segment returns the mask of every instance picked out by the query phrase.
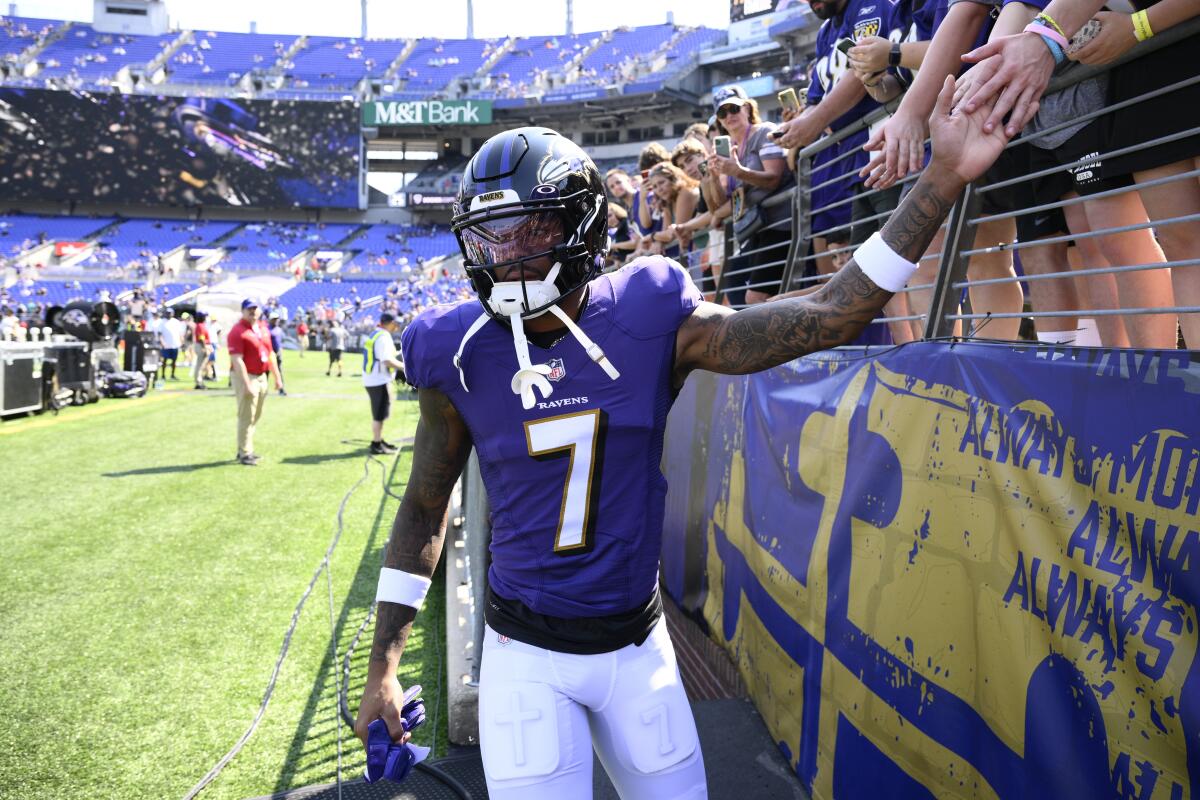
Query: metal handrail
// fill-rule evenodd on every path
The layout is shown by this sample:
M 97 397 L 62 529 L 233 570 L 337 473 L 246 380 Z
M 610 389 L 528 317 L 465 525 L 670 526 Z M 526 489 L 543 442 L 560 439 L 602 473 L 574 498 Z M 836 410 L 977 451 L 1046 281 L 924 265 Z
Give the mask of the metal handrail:
M 955 320 L 988 318 L 967 312 L 951 314 L 957 307 L 957 293 L 971 286 L 1045 279 L 1059 276 L 1020 276 L 975 282 L 966 280 L 966 261 L 972 255 L 1039 246 L 1197 220 L 1196 214 L 1106 230 L 1002 245 L 998 247 L 971 249 L 975 229 L 980 223 L 1032 214 L 1133 191 L 1138 185 L 1101 192 L 1086 198 L 1072 198 L 1044 203 L 1025 209 L 982 216 L 962 212 L 968 197 L 976 207 L 987 192 L 1077 167 L 1098 159 L 1094 155 L 1066 164 L 987 185 L 967 187 L 951 214 L 950 230 L 941 253 L 923 255 L 920 261 L 939 260 L 937 282 L 907 287 L 905 291 L 933 290 L 936 313 L 890 318 L 894 321 L 926 318 L 925 337 L 951 335 Z M 782 293 L 803 285 L 825 280 L 827 276 L 800 277 L 804 265 L 818 258 L 845 252 L 853 247 L 839 247 L 817 255 L 809 255 L 805 245 L 814 237 L 850 230 L 854 224 L 877 222 L 889 216 L 889 211 L 812 232 L 812 215 L 851 204 L 856 198 L 844 198 L 814 210 L 810 199 L 815 190 L 853 178 L 859 170 L 852 170 L 812 185 L 813 157 L 893 114 L 902 98 L 896 98 L 859 119 L 805 147 L 797 153 L 797 183 L 765 199 L 759 208 L 771 208 L 790 201 L 792 238 L 788 244 L 778 291 Z M 1136 46 L 1114 62 L 1097 67 L 1081 65 L 1051 80 L 1044 94 L 1050 95 L 1200 32 L 1200 17 L 1195 17 Z M 1064 130 L 1200 82 L 1199 74 L 1035 132 L 1009 143 L 1008 148 Z M 715 285 L 716 302 L 721 302 L 728 292 L 728 279 L 782 263 L 777 261 L 729 270 L 736 244 L 733 221 L 725 221 L 725 252 L 719 278 L 710 278 Z M 1114 150 L 1100 157 L 1116 157 L 1196 135 L 1200 128 L 1158 137 L 1148 142 Z M 1156 264 L 1065 271 L 1061 277 L 1154 269 Z M 1143 189 L 1200 176 L 1199 169 L 1141 184 Z M 852 149 L 818 166 L 819 171 L 828 174 L 830 167 L 855 156 Z M 784 247 L 782 243 L 738 252 L 746 256 Z M 918 179 L 919 171 L 903 178 L 904 184 Z M 883 190 L 873 189 L 861 194 L 869 196 Z M 1113 313 L 1138 313 L 1137 308 Z M 783 220 L 770 227 L 786 226 Z M 1179 313 L 1193 313 L 1187 306 Z M 1025 312 L 1016 316 L 1039 316 Z

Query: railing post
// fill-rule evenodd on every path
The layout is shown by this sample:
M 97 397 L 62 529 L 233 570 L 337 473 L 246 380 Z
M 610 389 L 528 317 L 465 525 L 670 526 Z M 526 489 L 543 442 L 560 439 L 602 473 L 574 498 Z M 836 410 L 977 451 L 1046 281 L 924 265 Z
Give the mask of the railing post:
M 811 193 L 805 189 L 811 186 L 811 158 L 798 157 L 796 182 L 793 193 L 791 232 L 792 236 L 787 255 L 787 259 L 780 286 L 779 294 L 790 291 L 797 263 L 801 257 L 802 248 L 806 248 L 810 239 L 811 229 Z
M 720 277 L 716 285 L 714 298 L 714 302 L 719 305 L 722 301 L 725 289 L 726 281 L 726 277 L 729 267 L 729 263 L 733 256 L 733 252 L 735 241 L 735 233 L 732 221 L 727 219 L 724 228 L 724 239 L 723 244 L 724 250 L 722 267 Z
M 978 214 L 983 200 L 973 182 L 967 185 L 951 211 L 943 246 L 924 335 L 926 339 L 947 337 L 953 334 L 954 322 L 945 318 L 957 310 L 960 291 L 953 288 L 955 284 L 965 279 L 969 259 L 960 255 L 962 251 L 970 248 L 974 240 L 975 228 L 968 222 Z

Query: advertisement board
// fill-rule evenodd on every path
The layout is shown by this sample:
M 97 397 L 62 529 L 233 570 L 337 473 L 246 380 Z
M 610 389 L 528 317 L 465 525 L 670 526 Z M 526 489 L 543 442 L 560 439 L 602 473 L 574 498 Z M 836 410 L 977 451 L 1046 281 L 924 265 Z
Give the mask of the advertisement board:
M 1200 618 L 1200 364 L 1186 351 L 1138 351 L 923 342 L 867 356 L 860 350 L 823 353 L 748 377 L 693 374 L 671 412 L 663 464 L 670 484 L 663 547 L 664 585 L 688 613 L 703 617 L 713 638 L 728 650 L 783 754 L 815 799 L 946 798 L 1181 800 L 1200 797 Z
M 386 99 L 368 102 L 363 105 L 363 123 L 365 127 L 420 125 L 483 125 L 492 123 L 492 102 L 488 100 L 415 100 L 403 101 Z
M 176 97 L 0 88 L 0 199 L 192 206 L 205 205 L 268 208 L 323 207 L 358 208 L 362 160 L 361 112 L 356 101 L 329 102 Z

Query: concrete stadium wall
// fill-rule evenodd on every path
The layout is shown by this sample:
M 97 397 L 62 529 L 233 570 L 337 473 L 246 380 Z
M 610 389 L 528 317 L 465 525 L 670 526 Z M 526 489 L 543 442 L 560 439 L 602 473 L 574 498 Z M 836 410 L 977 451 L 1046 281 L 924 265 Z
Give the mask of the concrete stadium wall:
M 662 553 L 667 590 L 733 657 L 776 742 L 814 797 L 1184 798 L 1200 796 L 1200 668 L 1197 661 L 1200 546 L 1200 367 L 1185 351 L 1142 352 L 923 342 L 869 356 L 860 350 L 819 354 L 762 374 L 736 378 L 699 373 L 690 377 L 671 414 L 663 464 L 671 486 Z

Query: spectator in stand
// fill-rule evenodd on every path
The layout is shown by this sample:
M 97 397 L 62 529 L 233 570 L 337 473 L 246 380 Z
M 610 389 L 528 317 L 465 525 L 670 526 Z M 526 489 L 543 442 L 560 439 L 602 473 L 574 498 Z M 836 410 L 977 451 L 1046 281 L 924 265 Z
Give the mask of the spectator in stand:
M 330 376 L 336 364 L 338 377 L 343 377 L 342 362 L 342 356 L 347 346 L 349 334 L 340 318 L 335 318 L 328 329 L 327 338 L 329 357 L 329 364 L 326 375 Z
M 632 238 L 628 216 L 624 207 L 616 203 L 609 203 L 608 208 L 608 222 L 610 241 L 608 254 L 609 268 L 615 268 L 623 264 L 628 254 L 636 248 L 637 242 Z
M 1152 231 L 1145 227 L 1148 215 L 1137 192 L 1119 191 L 1134 184 L 1128 169 L 1137 165 L 1127 157 L 1105 158 L 1102 154 L 1154 137 L 1142 132 L 1116 144 L 1112 126 L 1120 119 L 1107 116 L 1076 123 L 1041 136 L 1035 135 L 1085 117 L 1103 107 L 1119 77 L 1102 72 L 1042 98 L 1037 113 L 1024 128 L 1024 139 L 1029 140 L 1027 172 L 1041 172 L 1088 159 L 1083 166 L 1061 170 L 1033 180 L 1034 197 L 1038 204 L 1083 196 L 1085 202 L 1065 207 L 1067 225 L 1085 254 L 1088 266 L 1161 263 L 1165 257 Z M 1171 273 L 1166 270 L 1145 270 L 1107 275 L 1088 275 L 1083 281 L 1089 308 L 1174 306 Z M 1146 348 L 1174 348 L 1177 340 L 1177 318 L 1172 313 L 1121 317 L 1104 315 L 1097 320 L 1104 345 Z M 959 79 L 956 94 L 961 101 L 986 76 L 987 64 L 970 70 Z M 1054 73 L 1064 77 L 1082 67 L 1065 58 Z M 1169 153 L 1156 147 L 1149 158 L 1161 166 L 1171 160 Z M 1039 301 L 1039 285 L 1031 286 L 1035 308 L 1058 310 Z M 1159 108 L 1165 120 L 1176 118 L 1179 112 L 1172 104 Z M 1137 104 L 1140 124 L 1156 110 Z M 1118 233 L 1083 238 L 1084 233 L 1111 229 L 1125 229 Z M 1031 215 L 1018 218 L 1018 238 L 1025 240 L 1024 223 Z M 1052 271 L 1064 270 L 1068 261 L 1064 252 Z M 1071 287 L 1069 279 L 1038 282 L 1058 284 L 1055 288 Z M 1070 329 L 1053 337 L 1059 340 L 1076 334 Z M 1186 206 L 1186 191 L 1172 200 Z M 1134 95 L 1146 91 L 1139 76 Z M 1049 326 L 1039 319 L 1039 339 Z M 1162 209 L 1168 217 L 1182 212 Z M 1039 29 L 1041 17 L 1034 21 L 1033 30 Z M 1043 271 L 1026 264 L 1027 272 Z M 1076 297 L 1070 310 L 1079 308 Z M 1193 103 L 1200 95 L 1193 92 Z
M 652 235 L 662 229 L 662 213 L 659 204 L 654 202 L 653 189 L 638 193 L 643 202 L 636 203 L 636 208 L 631 209 L 640 228 L 648 251 L 659 253 L 663 250 L 662 243 L 654 239 Z M 655 165 L 669 160 L 670 156 L 664 146 L 657 142 L 652 142 L 643 147 L 639 155 L 638 168 L 640 177 L 644 185 L 650 169 Z
M 282 355 L 283 345 L 283 331 L 278 310 L 272 310 L 268 318 L 268 325 L 279 384 L 278 392 L 280 396 L 286 396 L 286 390 L 283 384 Z
M 400 330 L 396 319 L 391 313 L 383 312 L 379 318 L 378 328 L 364 341 L 364 356 L 363 383 L 369 396 L 372 416 L 372 437 L 369 452 L 374 455 L 392 454 L 397 451 L 397 447 L 383 439 L 383 424 L 390 415 L 391 395 L 391 383 L 397 371 L 403 378 L 404 365 L 399 359 L 393 336 Z
M 684 262 L 691 247 L 691 235 L 686 231 L 679 231 L 675 223 L 690 221 L 695 214 L 701 198 L 699 183 L 669 161 L 664 161 L 650 168 L 646 181 L 654 192 L 662 208 L 663 230 L 653 234 L 655 240 L 666 245 L 664 255 Z
M 1130 175 L 1151 222 L 1183 217 L 1191 220 L 1157 226 L 1154 232 L 1161 249 L 1171 261 L 1195 264 L 1200 258 L 1200 180 L 1194 177 L 1173 178 L 1200 169 L 1200 135 L 1195 134 L 1106 160 L 1099 170 L 1104 180 Z M 1138 40 L 1150 38 L 1200 14 L 1200 5 L 1192 0 L 1136 0 L 1134 14 L 1115 10 L 1095 12 L 1094 19 L 1100 30 L 1092 40 L 1066 56 L 1085 65 L 1108 64 L 1128 51 Z M 1200 127 L 1200 84 L 1193 84 L 1118 110 L 1111 116 L 1105 150 L 1112 152 Z M 1196 50 L 1200 37 L 1193 35 L 1115 68 L 1109 77 L 1109 102 L 1118 103 L 1155 91 L 1197 74 Z M 1174 304 L 1191 307 L 1200 306 L 1200 282 L 1191 268 L 1172 269 Z M 1186 345 L 1193 350 L 1200 349 L 1200 314 L 1184 314 L 1178 319 Z M 1155 121 L 1152 133 L 1146 130 L 1147 119 Z M 1129 305 L 1139 304 L 1138 298 L 1131 298 Z
M 786 172 L 785 153 L 771 135 L 776 125 L 760 120 L 757 102 L 747 97 L 742 86 L 731 85 L 714 92 L 714 109 L 719 122 L 731 138 L 732 150 L 729 158 L 713 153 L 708 158 L 708 171 L 734 179 L 735 185 L 731 199 L 735 234 L 742 252 L 729 266 L 729 271 L 753 268 L 751 272 L 737 275 L 734 280 L 732 300 L 736 306 L 742 298 L 747 305 L 764 302 L 778 291 L 791 233 L 787 223 L 792 215 L 790 203 L 763 204 L 766 199 L 791 184 L 791 174 Z
M 269 372 L 273 377 L 275 388 L 279 391 L 282 387 L 273 356 L 270 332 L 261 320 L 257 302 L 247 297 L 242 303 L 242 317 L 230 330 L 227 342 L 231 363 L 231 377 L 238 409 L 237 462 L 247 466 L 256 466 L 260 459 L 254 449 L 254 432 L 262 414 L 268 389 L 266 376 Z
M 204 391 L 207 387 L 204 383 L 205 373 L 211 341 L 207 323 L 207 315 L 202 311 L 196 310 L 193 332 L 193 341 L 194 361 L 192 369 L 192 375 L 195 389 Z
M 672 151 L 672 163 L 681 169 L 690 178 L 699 182 L 700 195 L 694 214 L 690 219 L 674 222 L 675 234 L 690 238 L 692 246 L 688 266 L 698 287 L 710 291 L 715 288 L 714 268 L 723 256 L 723 250 L 719 250 L 723 237 L 722 227 L 724 216 L 718 219 L 714 210 L 729 209 L 722 177 L 708 170 L 707 157 L 711 151 L 708 138 L 687 135 Z
M 874 159 L 859 171 L 867 186 L 886 188 L 923 167 L 929 116 L 946 77 L 958 73 L 962 66 L 961 56 L 975 44 L 1021 30 L 1044 4 L 1044 0 L 979 0 L 937 0 L 931 23 L 932 39 L 924 54 L 919 71 L 896 112 L 872 133 L 864 149 L 878 152 Z M 972 310 L 977 313 L 1014 314 L 1022 309 L 1024 300 L 1020 285 L 1012 281 L 970 287 Z M 971 256 L 967 276 L 972 280 L 1015 278 L 1011 250 L 1004 248 Z M 1007 189 L 983 194 L 983 214 L 990 215 L 1005 214 L 1036 203 L 1027 181 Z M 1021 145 L 1007 149 L 980 183 L 994 183 L 1027 173 L 1029 153 Z M 994 247 L 998 243 L 1012 243 L 1018 235 L 1011 217 L 987 221 L 975 226 L 974 248 Z M 990 338 L 1017 339 L 1020 319 L 1015 317 L 986 320 L 987 334 Z M 928 294 L 912 292 L 908 300 L 914 314 L 928 313 Z M 1025 264 L 1027 252 L 1034 260 L 1052 255 L 1046 248 L 1034 248 L 1023 253 L 1022 262 L 1032 272 L 1042 269 Z M 931 243 L 928 254 L 941 251 L 940 235 Z M 924 283 L 928 274 L 913 279 L 916 284 Z M 1050 215 L 1045 216 L 1046 224 L 1056 224 Z M 916 18 L 920 25 L 924 10 Z

